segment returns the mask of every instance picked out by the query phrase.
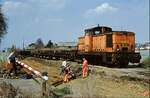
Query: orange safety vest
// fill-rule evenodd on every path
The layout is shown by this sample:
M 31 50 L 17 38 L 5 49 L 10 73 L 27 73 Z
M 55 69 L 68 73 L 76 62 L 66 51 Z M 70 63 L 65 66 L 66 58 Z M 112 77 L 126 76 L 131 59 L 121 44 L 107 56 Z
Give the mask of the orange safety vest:
M 65 68 L 64 73 L 65 71 L 65 80 L 63 81 L 67 82 L 70 80 L 68 78 L 69 74 L 69 70 Z
M 83 65 L 83 73 L 86 74 L 87 72 L 88 61 L 86 60 L 84 60 Z

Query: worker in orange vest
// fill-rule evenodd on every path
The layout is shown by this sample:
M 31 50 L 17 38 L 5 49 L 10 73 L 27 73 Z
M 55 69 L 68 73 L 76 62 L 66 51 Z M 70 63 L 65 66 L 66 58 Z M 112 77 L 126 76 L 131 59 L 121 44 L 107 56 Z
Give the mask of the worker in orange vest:
M 68 75 L 69 77 L 70 71 L 70 66 L 69 63 L 65 69 L 64 68 L 65 76 L 64 82 L 69 82 Z
M 88 62 L 84 57 L 83 59 L 83 78 L 87 77 L 87 74 Z

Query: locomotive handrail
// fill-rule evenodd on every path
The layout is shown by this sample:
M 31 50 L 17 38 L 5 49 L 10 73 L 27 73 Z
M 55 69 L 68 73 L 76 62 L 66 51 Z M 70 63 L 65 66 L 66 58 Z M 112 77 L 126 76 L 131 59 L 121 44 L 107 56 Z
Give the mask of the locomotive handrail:
M 37 76 L 45 80 L 48 80 L 48 77 L 46 76 L 41 76 L 43 75 L 39 72 L 35 70 L 31 67 L 30 66 L 23 63 L 17 60 L 16 59 L 16 63 L 17 63 L 24 67 L 25 68 L 26 68 L 30 71 L 32 72 Z

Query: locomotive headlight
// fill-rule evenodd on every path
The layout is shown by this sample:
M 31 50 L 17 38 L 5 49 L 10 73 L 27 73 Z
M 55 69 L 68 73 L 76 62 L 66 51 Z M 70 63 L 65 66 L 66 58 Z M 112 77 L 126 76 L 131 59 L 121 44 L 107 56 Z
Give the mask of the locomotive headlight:
M 118 52 L 120 50 L 118 44 L 116 50 Z
M 118 51 L 119 51 L 119 48 L 115 49 Z
M 134 51 L 133 45 L 131 45 L 131 51 Z

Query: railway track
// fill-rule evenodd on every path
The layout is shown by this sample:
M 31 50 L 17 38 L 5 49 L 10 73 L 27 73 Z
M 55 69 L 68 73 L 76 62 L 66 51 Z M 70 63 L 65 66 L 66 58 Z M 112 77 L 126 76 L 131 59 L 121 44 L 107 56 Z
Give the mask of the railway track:
M 60 60 L 64 60 L 76 62 L 79 64 L 82 64 L 83 61 L 78 59 L 73 59 L 75 60 L 70 59 L 66 59 L 62 58 L 51 57 L 51 58 L 47 56 L 36 56 L 38 55 L 31 56 L 27 56 L 23 55 L 19 57 L 22 59 L 29 57 L 33 57 L 41 59 L 52 60 L 56 60 L 56 61 Z M 92 64 L 90 65 L 97 66 L 103 66 L 111 68 L 135 68 L 139 67 L 140 68 L 142 64 L 140 63 L 136 64 L 138 63 L 134 64 L 135 63 L 128 65 L 124 66 L 118 65 L 113 65 L 112 67 L 112 64 Z M 90 64 L 90 63 L 89 62 L 89 64 Z

